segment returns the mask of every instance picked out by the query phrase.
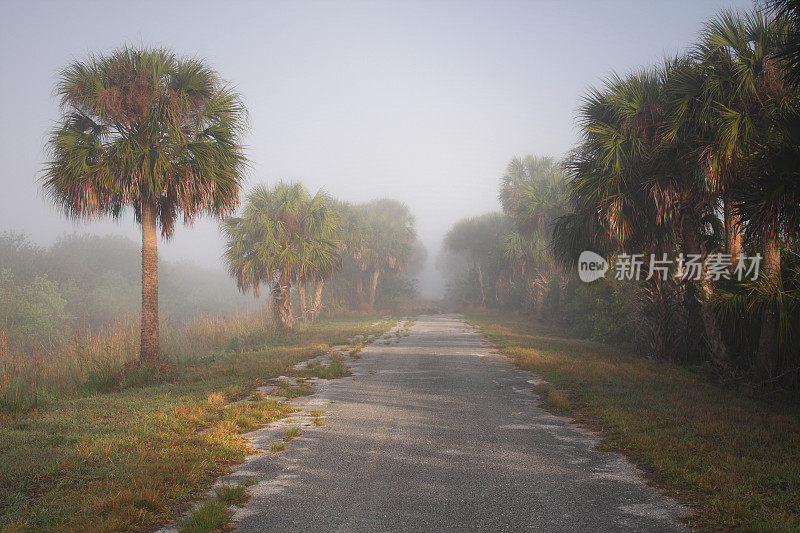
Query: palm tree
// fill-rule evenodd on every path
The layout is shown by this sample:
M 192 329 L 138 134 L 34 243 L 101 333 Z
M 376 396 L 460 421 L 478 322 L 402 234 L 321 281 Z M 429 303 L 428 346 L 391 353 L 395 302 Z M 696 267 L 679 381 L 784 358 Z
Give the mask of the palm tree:
M 785 62 L 783 70 L 783 77 L 788 83 L 797 87 L 800 83 L 800 0 L 765 0 L 768 10 L 781 20 L 785 29 L 783 33 L 783 43 L 777 55 L 778 58 Z
M 477 291 L 478 303 L 482 308 L 487 306 L 486 288 L 492 285 L 492 281 L 496 282 L 504 265 L 505 258 L 504 241 L 506 235 L 510 232 L 511 226 L 510 220 L 503 213 L 488 213 L 481 216 L 464 219 L 456 223 L 445 236 L 443 243 L 444 250 L 453 254 L 462 255 L 471 267 Z
M 529 155 L 523 158 L 512 158 L 501 181 L 499 197 L 504 212 L 516 225 L 518 230 L 507 235 L 504 242 L 506 259 L 510 262 L 511 267 L 526 283 L 527 292 L 533 297 L 533 310 L 540 310 L 547 288 L 557 279 L 561 293 L 566 289 L 566 279 L 563 271 L 554 260 L 549 248 L 549 238 L 556 220 L 567 213 L 569 199 L 564 168 L 552 158 Z
M 708 73 L 705 86 L 705 98 L 712 103 L 710 118 L 717 132 L 715 142 L 717 149 L 738 173 L 724 182 L 722 186 L 734 223 L 738 227 L 744 222 L 748 233 L 760 240 L 763 254 L 763 274 L 778 291 L 781 286 L 781 235 L 784 230 L 794 230 L 784 222 L 795 200 L 793 184 L 795 180 L 791 131 L 797 122 L 800 103 L 797 92 L 786 80 L 780 58 L 792 29 L 785 18 L 771 20 L 758 10 L 742 15 L 732 12 L 724 12 L 707 23 L 701 42 L 695 53 Z M 765 308 L 754 370 L 757 378 L 762 380 L 770 378 L 777 364 L 778 309 L 776 303 Z
M 670 103 L 665 89 L 676 62 L 668 62 L 664 68 L 639 72 L 626 78 L 612 77 L 602 91 L 591 91 L 579 113 L 585 140 L 570 158 L 569 167 L 573 176 L 571 184 L 575 213 L 556 225 L 557 232 L 588 231 L 583 238 L 556 234 L 555 242 L 571 249 L 576 243 L 597 244 L 608 252 L 634 250 L 647 256 L 682 249 L 689 253 L 702 253 L 702 236 L 705 217 L 713 208 L 702 188 L 698 188 L 696 174 L 698 166 L 695 160 L 684 155 L 682 144 L 665 142 L 662 127 L 668 115 Z M 699 314 L 702 319 L 713 362 L 727 374 L 730 368 L 729 357 L 716 319 L 708 303 L 709 284 L 703 280 L 704 295 L 698 296 L 690 280 L 685 286 L 689 326 Z M 643 285 L 644 299 L 655 306 L 664 297 L 663 306 L 671 306 L 664 279 L 657 277 Z M 653 346 L 670 346 L 664 339 L 653 339 Z M 651 328 L 660 334 L 669 334 L 662 328 Z
M 246 160 L 239 140 L 246 123 L 246 113 L 237 94 L 221 82 L 219 76 L 201 60 L 180 58 L 165 49 L 137 49 L 126 47 L 105 56 L 91 56 L 86 60 L 73 62 L 61 71 L 56 90 L 61 102 L 63 116 L 51 133 L 48 142 L 51 157 L 44 171 L 43 186 L 47 195 L 71 217 L 89 219 L 107 215 L 118 219 L 129 205 L 142 228 L 142 301 L 140 362 L 152 365 L 159 363 L 158 275 L 157 270 L 157 230 L 167 239 L 172 236 L 176 219 L 179 215 L 189 224 L 201 213 L 223 218 L 236 210 Z
M 270 189 L 264 185 L 256 186 L 247 196 L 243 215 L 223 221 L 222 228 L 227 240 L 224 258 L 240 289 L 244 291 L 251 289 L 258 297 L 261 284 L 266 284 L 271 289 L 273 311 L 277 325 L 282 330 L 290 330 L 293 326 L 291 288 L 294 283 L 322 274 L 322 265 L 335 264 L 338 259 L 339 244 L 335 239 L 337 215 L 331 207 L 328 195 L 320 191 L 312 198 L 301 184 L 280 182 Z
M 568 196 L 566 184 L 566 178 L 563 167 L 552 158 L 529 155 L 523 158 L 513 158 L 509 164 L 506 172 L 501 179 L 499 198 L 504 211 L 517 225 L 522 231 L 531 232 L 539 231 L 549 233 L 555 220 L 566 213 L 568 209 Z
M 303 287 L 307 283 L 315 283 L 314 294 L 310 311 L 307 316 L 313 320 L 319 316 L 322 306 L 323 287 L 326 279 L 330 278 L 341 266 L 342 259 L 341 252 L 341 243 L 338 239 L 341 213 L 334 208 L 330 208 L 324 212 L 325 218 L 324 223 L 317 227 L 314 234 L 315 240 L 318 245 L 306 247 L 304 260 L 305 266 L 298 281 L 298 288 Z M 299 294 L 301 303 L 305 303 L 305 293 Z M 331 243 L 338 247 L 335 253 L 330 247 Z M 306 319 L 306 312 L 304 308 L 301 315 Z M 329 197 L 328 203 L 332 202 Z
M 361 206 L 363 240 L 358 255 L 358 262 L 362 271 L 369 274 L 370 289 L 368 304 L 370 309 L 374 308 L 377 287 L 381 273 L 389 269 L 396 270 L 404 270 L 413 256 L 416 235 L 413 216 L 405 205 L 395 200 L 387 199 L 377 199 Z

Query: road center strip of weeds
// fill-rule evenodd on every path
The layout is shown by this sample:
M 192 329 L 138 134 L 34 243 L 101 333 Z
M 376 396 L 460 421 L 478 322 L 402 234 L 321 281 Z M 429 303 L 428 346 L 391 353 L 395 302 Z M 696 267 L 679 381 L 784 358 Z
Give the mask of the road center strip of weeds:
M 577 339 L 555 336 L 548 327 L 519 317 L 493 312 L 469 313 L 469 320 L 479 327 L 500 352 L 512 358 L 518 367 L 537 373 L 552 385 L 537 390 L 549 410 L 571 416 L 576 420 L 598 430 L 605 437 L 601 449 L 620 451 L 628 455 L 644 468 L 655 482 L 672 494 L 693 505 L 697 513 L 685 519 L 688 526 L 703 530 L 796 531 L 800 528 L 800 413 L 797 407 L 763 402 L 734 389 L 716 385 L 690 369 L 669 363 L 649 361 L 612 347 Z
M 263 346 L 243 353 L 236 351 L 218 353 L 201 364 L 176 370 L 169 383 L 161 383 L 93 396 L 56 401 L 44 408 L 0 424 L 0 531 L 124 531 L 148 529 L 177 516 L 186 502 L 205 493 L 214 479 L 227 472 L 251 452 L 241 434 L 287 415 L 293 408 L 262 395 L 251 396 L 255 387 L 289 370 L 296 363 L 318 355 L 356 335 L 381 335 L 392 323 L 364 316 L 329 319 L 304 327 L 290 337 L 267 339 Z M 252 401 L 229 405 L 234 401 L 250 397 Z

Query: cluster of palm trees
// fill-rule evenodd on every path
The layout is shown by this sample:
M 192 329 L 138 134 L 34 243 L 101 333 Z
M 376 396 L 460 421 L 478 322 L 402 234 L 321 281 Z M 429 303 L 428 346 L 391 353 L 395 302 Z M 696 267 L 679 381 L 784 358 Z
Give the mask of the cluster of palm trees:
M 694 336 L 704 336 L 709 361 L 723 376 L 734 372 L 734 358 L 761 383 L 776 377 L 794 359 L 790 320 L 797 320 L 795 291 L 783 283 L 782 256 L 796 256 L 800 217 L 800 136 L 800 90 L 789 81 L 781 55 L 792 27 L 783 19 L 755 11 L 744 14 L 725 11 L 706 23 L 699 40 L 686 55 L 623 77 L 614 76 L 587 96 L 579 111 L 582 141 L 567 160 L 573 211 L 558 221 L 554 234 L 556 254 L 569 265 L 581 249 L 589 248 L 608 254 L 631 250 L 645 255 L 724 253 L 735 266 L 743 256 L 762 256 L 762 278 L 756 283 L 713 282 L 706 276 L 676 284 L 671 277 L 654 277 L 644 289 L 647 300 L 655 310 L 676 306 L 668 328 L 663 326 L 663 313 L 652 315 L 662 326 L 651 328 L 653 355 L 662 355 L 655 347 L 690 347 Z M 734 331 L 747 327 L 744 315 L 761 318 L 758 344 L 753 355 L 733 340 L 737 331 L 724 332 L 721 323 L 726 307 L 729 315 L 739 315 L 743 320 L 728 320 Z
M 271 187 L 258 185 L 248 194 L 242 216 L 229 218 L 221 222 L 227 242 L 224 258 L 241 290 L 252 290 L 257 296 L 261 285 L 266 285 L 271 291 L 275 322 L 284 330 L 291 329 L 295 318 L 292 308 L 292 288 L 296 287 L 301 320 L 314 319 L 320 314 L 323 302 L 323 288 L 326 281 L 336 276 L 345 276 L 356 280 L 357 295 L 365 300 L 369 309 L 374 308 L 379 279 L 386 271 L 403 271 L 415 254 L 416 236 L 413 217 L 405 205 L 394 200 L 382 199 L 357 205 L 336 201 L 321 190 L 312 196 L 300 183 L 280 182 Z M 310 285 L 314 286 L 313 302 L 308 306 L 306 289 Z M 369 292 L 364 292 L 364 281 L 368 282 Z
M 760 257 L 760 276 L 757 280 L 711 279 L 705 262 L 700 279 L 684 279 L 673 272 L 636 283 L 638 343 L 646 355 L 707 364 L 726 380 L 747 375 L 760 384 L 783 382 L 796 385 L 800 360 L 800 243 L 800 107 L 798 27 L 789 15 L 800 12 L 786 2 L 777 2 L 778 16 L 757 10 L 747 13 L 723 12 L 705 23 L 699 39 L 686 54 L 623 76 L 613 75 L 586 95 L 578 112 L 581 141 L 560 166 L 534 169 L 539 159 L 513 160 L 501 183 L 500 199 L 508 222 L 489 245 L 462 234 L 478 234 L 494 215 L 457 224 L 444 243 L 449 252 L 469 252 L 479 278 L 491 263 L 497 279 L 511 276 L 526 287 L 546 286 L 551 300 L 570 299 L 571 273 L 582 250 L 591 250 L 611 258 L 622 253 L 639 253 L 647 263 L 650 257 L 701 255 L 707 262 L 712 253 L 730 259 L 731 271 L 742 261 L 752 266 L 751 257 Z
M 458 221 L 446 235 L 443 244 L 444 255 L 440 259 L 440 268 L 453 279 L 449 289 L 449 296 L 458 302 L 484 306 L 516 307 L 540 317 L 553 306 L 566 282 L 566 273 L 556 260 L 550 249 L 550 237 L 554 222 L 566 212 L 569 206 L 565 170 L 554 158 L 529 155 L 511 160 L 501 181 L 499 197 L 503 208 L 503 213 L 491 213 Z
M 163 238 L 170 238 L 179 216 L 187 225 L 204 213 L 221 219 L 228 242 L 225 257 L 241 289 L 258 290 L 262 284 L 270 288 L 279 325 L 284 329 L 292 327 L 291 286 L 297 286 L 302 318 L 316 318 L 322 306 L 323 285 L 337 270 L 358 280 L 359 288 L 365 278 L 369 285 L 368 306 L 373 306 L 380 277 L 386 272 L 402 270 L 419 251 L 412 217 L 405 206 L 392 200 L 377 200 L 357 207 L 334 201 L 322 192 L 312 196 L 298 184 L 280 183 L 271 188 L 257 186 L 249 195 L 241 217 L 225 220 L 238 209 L 247 161 L 241 139 L 247 123 L 247 114 L 239 96 L 204 61 L 179 57 L 167 50 L 125 47 L 109 54 L 71 63 L 61 71 L 56 89 L 63 111 L 48 139 L 49 160 L 43 172 L 42 184 L 47 196 L 71 218 L 92 219 L 102 216 L 120 217 L 129 206 L 142 229 L 142 301 L 140 362 L 156 368 L 160 364 L 157 243 L 159 230 Z M 305 287 L 311 283 L 315 288 L 310 310 L 307 306 Z

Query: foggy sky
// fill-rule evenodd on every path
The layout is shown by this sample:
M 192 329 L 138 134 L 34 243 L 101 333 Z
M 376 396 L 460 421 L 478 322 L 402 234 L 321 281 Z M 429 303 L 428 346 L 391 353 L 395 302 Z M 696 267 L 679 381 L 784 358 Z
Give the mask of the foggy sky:
M 611 2 L 218 2 L 0 2 L 0 181 L 0 231 L 22 231 L 44 246 L 65 232 L 119 233 L 140 239 L 131 215 L 118 222 L 72 223 L 45 202 L 37 180 L 44 164 L 44 139 L 59 111 L 52 94 L 58 70 L 73 59 L 83 59 L 89 52 L 104 53 L 125 44 L 169 47 L 181 55 L 202 57 L 241 93 L 250 112 L 250 130 L 245 140 L 252 165 L 247 183 L 299 180 L 312 190 L 322 188 L 344 200 L 359 201 L 388 196 L 406 202 L 415 214 L 421 238 L 428 249 L 429 267 L 421 288 L 426 295 L 438 294 L 438 278 L 432 265 L 444 233 L 459 218 L 497 209 L 497 183 L 510 157 L 529 153 L 561 157 L 577 141 L 573 115 L 583 93 L 613 71 L 623 73 L 684 49 L 695 38 L 703 20 L 725 7 L 751 8 L 751 1 Z M 191 259 L 206 265 L 220 264 L 221 242 L 216 223 L 205 218 L 190 228 L 178 228 L 172 242 L 159 244 L 166 259 Z

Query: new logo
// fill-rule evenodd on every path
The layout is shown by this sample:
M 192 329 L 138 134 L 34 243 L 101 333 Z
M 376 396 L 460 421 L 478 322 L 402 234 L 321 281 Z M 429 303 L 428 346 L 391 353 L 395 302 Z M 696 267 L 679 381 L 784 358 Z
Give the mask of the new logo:
M 608 263 L 603 257 L 591 251 L 582 251 L 579 257 L 578 264 L 578 273 L 581 281 L 589 283 L 603 277 L 608 270 Z

